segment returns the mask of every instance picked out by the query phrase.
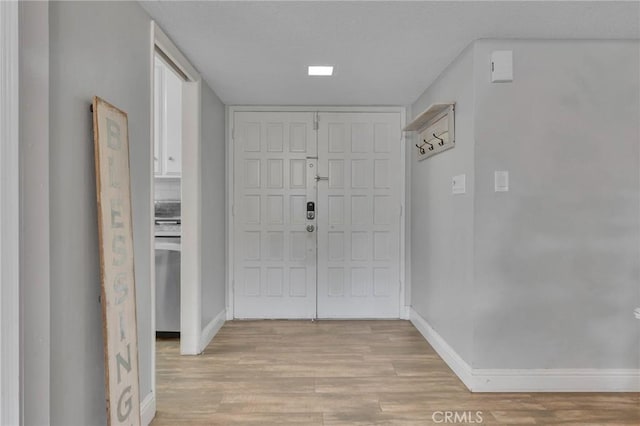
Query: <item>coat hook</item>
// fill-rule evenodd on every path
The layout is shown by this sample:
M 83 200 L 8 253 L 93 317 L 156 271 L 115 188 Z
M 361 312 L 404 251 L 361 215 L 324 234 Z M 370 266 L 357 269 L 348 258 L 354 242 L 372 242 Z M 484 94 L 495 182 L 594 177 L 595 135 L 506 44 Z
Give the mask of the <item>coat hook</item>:
M 433 151 L 434 149 L 434 148 L 433 144 L 429 142 L 425 139 L 423 139 L 424 143 L 428 145 L 429 145 L 429 151 Z
M 443 139 L 439 137 L 434 133 L 433 134 L 434 138 L 438 139 L 440 142 L 438 144 L 439 146 L 443 146 L 444 144 L 444 139 Z
M 420 146 L 417 144 L 414 145 L 419 149 L 420 154 L 423 155 L 426 153 L 425 149 L 421 146 Z

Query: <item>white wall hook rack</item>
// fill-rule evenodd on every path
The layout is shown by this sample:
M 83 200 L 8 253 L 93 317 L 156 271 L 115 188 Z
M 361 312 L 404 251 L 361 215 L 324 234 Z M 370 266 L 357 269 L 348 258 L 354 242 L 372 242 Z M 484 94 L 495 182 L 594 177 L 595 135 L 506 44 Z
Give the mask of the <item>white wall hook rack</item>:
M 455 147 L 455 128 L 454 119 L 455 103 L 451 102 L 439 103 L 432 105 L 419 115 L 402 130 L 407 131 L 414 131 L 419 133 L 418 141 L 415 145 L 418 151 L 418 159 L 422 160 L 449 149 Z

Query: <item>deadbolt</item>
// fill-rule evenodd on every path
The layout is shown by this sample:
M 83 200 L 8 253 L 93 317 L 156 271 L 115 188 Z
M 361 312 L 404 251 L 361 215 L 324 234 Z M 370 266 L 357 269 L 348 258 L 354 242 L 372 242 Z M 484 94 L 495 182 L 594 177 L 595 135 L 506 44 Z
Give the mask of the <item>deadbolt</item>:
M 307 202 L 306 207 L 306 216 L 307 220 L 311 220 L 315 219 L 315 203 L 313 202 Z

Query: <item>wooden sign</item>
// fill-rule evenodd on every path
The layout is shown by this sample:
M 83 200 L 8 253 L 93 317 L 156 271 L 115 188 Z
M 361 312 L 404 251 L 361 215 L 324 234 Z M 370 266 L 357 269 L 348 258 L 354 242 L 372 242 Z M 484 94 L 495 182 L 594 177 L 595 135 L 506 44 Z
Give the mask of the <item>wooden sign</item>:
M 107 414 L 108 425 L 140 425 L 140 407 L 136 308 L 130 184 L 128 122 L 126 113 L 95 96 L 93 102 L 93 119 L 100 253 L 101 285 Z

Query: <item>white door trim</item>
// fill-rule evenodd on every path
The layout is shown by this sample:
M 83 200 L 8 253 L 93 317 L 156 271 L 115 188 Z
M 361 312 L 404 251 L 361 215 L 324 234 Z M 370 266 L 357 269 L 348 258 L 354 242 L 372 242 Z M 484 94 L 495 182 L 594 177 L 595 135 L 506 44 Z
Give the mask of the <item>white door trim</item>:
M 19 257 L 19 227 L 20 223 L 19 212 L 20 201 L 19 182 L 19 3 L 15 1 L 0 2 L 0 142 L 0 220 L 0 402 L 0 424 L 13 425 L 20 425 L 20 336 Z
M 185 83 L 183 87 L 182 146 L 181 199 L 181 256 L 180 289 L 181 301 L 180 314 L 181 320 L 180 351 L 182 355 L 196 355 L 201 352 L 200 345 L 202 331 L 201 302 L 201 235 L 202 231 L 201 220 L 201 161 L 200 157 L 201 121 L 201 79 Z
M 195 355 L 200 352 L 199 347 L 201 330 L 201 284 L 200 280 L 201 264 L 201 246 L 200 242 L 201 226 L 200 212 L 201 208 L 200 124 L 201 120 L 201 76 L 175 45 L 156 23 L 152 21 L 151 26 L 152 45 L 149 72 L 150 71 L 152 98 L 155 78 L 153 57 L 155 48 L 160 50 L 183 72 L 187 79 L 183 86 L 182 166 L 181 185 L 181 209 L 182 213 L 181 240 L 181 326 L 180 350 L 182 355 Z M 155 280 L 154 221 L 152 220 L 151 245 L 152 254 L 151 273 L 153 287 L 152 302 L 153 312 L 152 319 L 154 346 L 155 347 Z M 151 172 L 151 200 L 150 204 L 152 219 L 154 214 L 153 209 L 155 174 Z M 154 125 L 153 108 L 151 108 L 151 118 L 150 122 L 151 138 L 150 142 L 153 147 L 154 135 Z M 153 151 L 149 160 L 153 170 Z
M 234 116 L 236 112 L 369 112 L 399 113 L 401 120 L 401 129 L 406 125 L 406 108 L 395 106 L 358 106 L 342 107 L 320 106 L 239 106 L 226 106 L 226 140 L 227 144 L 226 155 L 226 176 L 227 222 L 226 240 L 227 252 L 227 293 L 226 302 L 227 320 L 235 318 L 233 307 L 234 296 L 233 292 L 234 274 L 234 249 L 233 232 L 228 230 L 234 230 L 234 183 L 233 179 L 234 173 L 233 141 L 234 135 Z M 406 182 L 406 154 L 404 133 L 398 134 L 398 142 L 401 146 L 401 172 L 403 189 L 400 198 L 402 212 L 400 220 L 400 281 L 399 304 L 401 315 L 406 310 L 405 305 L 405 252 Z

